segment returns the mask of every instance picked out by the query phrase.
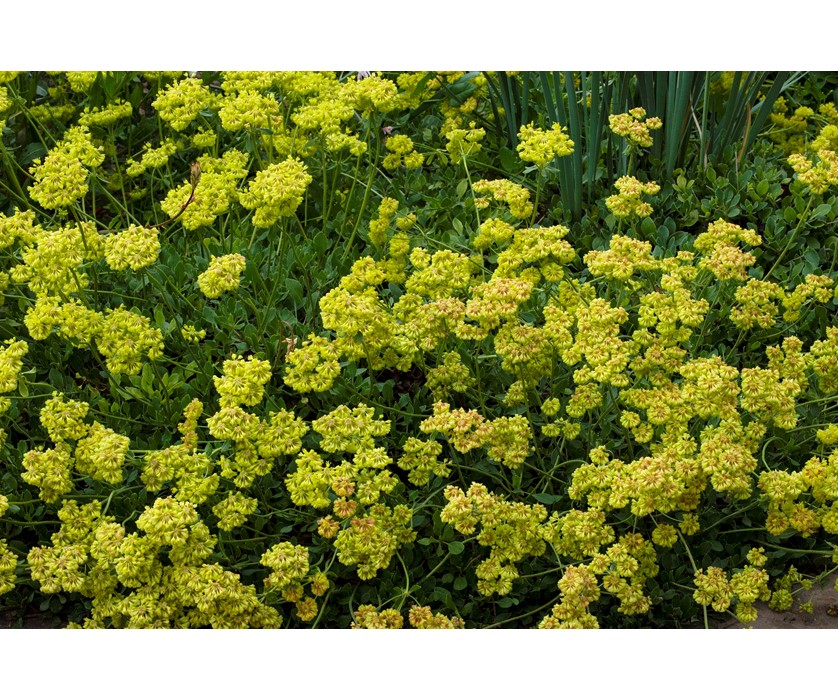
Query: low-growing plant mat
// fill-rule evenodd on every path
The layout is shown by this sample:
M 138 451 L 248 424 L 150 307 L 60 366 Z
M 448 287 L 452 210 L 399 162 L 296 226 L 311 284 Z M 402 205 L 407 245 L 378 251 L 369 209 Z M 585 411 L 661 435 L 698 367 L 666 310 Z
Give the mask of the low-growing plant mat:
M 838 570 L 838 78 L 827 73 L 588 74 L 279 72 L 0 72 L 0 617 L 13 627 L 43 624 L 90 628 L 702 628 L 723 625 L 727 612 L 752 625 L 763 601 L 776 610 L 815 610 L 807 591 Z

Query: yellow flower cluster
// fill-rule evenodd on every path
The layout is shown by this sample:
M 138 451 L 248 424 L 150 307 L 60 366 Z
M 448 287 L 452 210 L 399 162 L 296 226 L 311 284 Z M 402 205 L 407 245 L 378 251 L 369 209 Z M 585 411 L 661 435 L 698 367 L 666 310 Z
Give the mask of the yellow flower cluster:
M 804 282 L 797 285 L 793 291 L 785 295 L 783 299 L 784 312 L 783 319 L 788 322 L 797 321 L 800 315 L 800 309 L 808 300 L 813 299 L 824 304 L 830 301 L 833 297 L 833 289 L 834 281 L 826 275 L 807 275 Z
M 449 477 L 451 469 L 447 460 L 440 462 L 437 458 L 442 450 L 442 446 L 434 440 L 425 441 L 410 436 L 402 447 L 403 454 L 397 463 L 398 467 L 408 473 L 408 480 L 415 485 L 422 486 L 429 482 L 431 473 L 442 478 Z
M 104 150 L 93 145 L 87 126 L 78 126 L 70 129 L 63 138 L 46 156 L 43 161 L 36 159 L 29 170 L 36 183 L 29 187 L 30 197 L 43 207 L 49 209 L 64 209 L 86 195 L 88 190 L 87 180 L 89 173 L 85 166 L 94 167 L 101 165 L 104 159 Z
M 651 606 L 651 598 L 644 593 L 644 585 L 647 579 L 654 577 L 659 572 L 654 547 L 640 535 L 635 533 L 621 537 L 619 541 L 604 552 L 593 555 L 591 563 L 587 565 L 571 566 L 566 569 L 558 584 L 562 597 L 561 602 L 538 624 L 541 629 L 566 628 L 598 628 L 598 621 L 589 611 L 590 604 L 600 599 L 603 590 L 620 600 L 619 612 L 629 615 L 645 614 Z M 601 591 L 597 576 L 602 576 Z
M 574 143 L 567 135 L 564 127 L 555 122 L 550 130 L 545 130 L 534 127 L 532 123 L 521 127 L 518 133 L 519 142 L 517 150 L 522 160 L 535 163 L 539 168 L 543 168 L 555 158 L 569 155 L 573 153 Z
M 563 267 L 575 259 L 576 253 L 570 244 L 564 240 L 570 230 L 560 225 L 548 227 L 522 228 L 514 231 L 512 243 L 499 253 L 494 277 L 510 277 L 519 276 L 536 282 L 542 277 L 551 282 L 558 282 L 565 276 Z M 535 274 L 535 270 L 522 271 L 525 265 L 537 265 L 541 275 Z
M 212 225 L 216 218 L 227 211 L 238 198 L 237 185 L 247 174 L 248 155 L 235 149 L 229 149 L 220 158 L 204 157 L 200 159 L 201 174 L 193 193 L 193 183 L 187 181 L 181 186 L 169 192 L 160 207 L 172 218 L 179 216 L 185 229 L 194 230 L 202 226 Z
M 303 450 L 296 460 L 297 470 L 286 478 L 286 485 L 293 502 L 298 505 L 310 505 L 319 509 L 333 507 L 338 518 L 345 519 L 354 514 L 358 502 L 345 500 L 354 495 L 362 505 L 372 505 L 380 499 L 382 493 L 390 493 L 397 484 L 397 478 L 386 468 L 392 461 L 384 449 L 375 446 L 375 437 L 385 436 L 390 431 L 390 422 L 373 420 L 373 408 L 362 405 L 354 409 L 342 406 L 314 421 L 311 427 L 321 435 L 320 448 L 327 452 L 354 452 L 353 462 L 344 461 L 333 467 L 311 450 Z M 329 497 L 329 489 L 340 499 L 333 503 Z
M 164 350 L 161 330 L 152 327 L 150 319 L 120 307 L 106 312 L 96 339 L 97 347 L 106 360 L 108 371 L 116 373 L 137 374 L 141 371 L 143 355 L 154 361 L 161 356 Z
M 17 388 L 18 384 L 19 375 L 23 367 L 23 362 L 22 358 L 27 354 L 29 349 L 28 344 L 24 341 L 19 341 L 7 340 L 0 348 L 0 393 L 8 393 L 13 391 Z
M 458 164 L 469 157 L 479 152 L 482 149 L 481 142 L 485 136 L 485 130 L 481 128 L 476 128 L 475 122 L 471 122 L 468 129 L 457 128 L 449 130 L 445 134 L 446 142 L 446 149 L 449 153 L 453 162 Z
M 517 469 L 522 466 L 530 452 L 530 441 L 532 437 L 532 430 L 526 417 L 519 415 L 508 417 L 504 416 L 488 421 L 475 410 L 451 409 L 449 404 L 440 401 L 434 404 L 434 414 L 420 423 L 420 430 L 426 433 L 440 433 L 458 452 L 465 453 L 478 448 L 485 448 L 489 457 L 511 469 Z
M 32 337 L 39 340 L 48 337 L 56 328 L 60 336 L 70 340 L 75 347 L 87 347 L 95 340 L 99 352 L 105 357 L 109 371 L 136 375 L 141 370 L 143 355 L 153 360 L 161 356 L 163 351 L 162 334 L 159 329 L 151 328 L 150 319 L 122 308 L 107 310 L 104 315 L 92 310 L 75 300 L 61 304 L 57 297 L 45 296 L 37 299 L 35 305 L 28 310 L 24 321 Z
M 138 270 L 151 264 L 156 261 L 160 250 L 159 233 L 156 228 L 148 228 L 140 226 L 131 226 L 127 230 L 107 237 L 104 242 L 105 250 L 105 259 L 112 270 L 123 270 L 129 267 L 133 270 Z
M 261 559 L 261 563 L 272 570 L 271 574 L 264 580 L 266 586 L 281 590 L 292 585 L 307 576 L 310 568 L 308 548 L 287 542 L 283 542 L 272 547 L 264 553 Z
M 288 353 L 286 371 L 284 382 L 298 393 L 318 392 L 328 390 L 333 385 L 341 370 L 339 360 L 341 355 L 340 350 L 326 339 L 311 334 L 302 345 Z
M 614 186 L 619 193 L 608 197 L 605 203 L 608 209 L 619 219 L 634 217 L 649 217 L 653 211 L 651 205 L 641 200 L 642 195 L 654 195 L 660 191 L 660 186 L 654 182 L 644 183 L 631 176 L 623 176 L 616 181 Z
M 374 419 L 374 409 L 362 404 L 353 409 L 341 404 L 336 409 L 312 422 L 312 428 L 321 436 L 320 449 L 329 452 L 349 452 L 356 453 L 372 449 L 374 445 L 374 439 L 388 434 L 391 426 L 390 421 Z
M 593 276 L 625 281 L 630 279 L 638 271 L 648 271 L 660 269 L 660 262 L 651 255 L 652 248 L 651 243 L 620 235 L 613 235 L 609 243 L 609 251 L 591 251 L 584 256 L 584 261 Z
M 54 449 L 38 449 L 28 451 L 23 458 L 24 473 L 20 476 L 25 482 L 39 488 L 39 498 L 47 503 L 55 502 L 61 496 L 71 490 L 73 486 L 70 473 L 72 464 L 72 449 L 65 443 L 58 443 Z
M 203 340 L 206 337 L 207 333 L 205 329 L 197 329 L 193 324 L 184 324 L 181 330 L 182 336 L 186 342 L 196 344 Z
M 275 163 L 258 172 L 245 191 L 240 193 L 239 200 L 244 208 L 256 210 L 253 216 L 254 227 L 270 227 L 281 217 L 290 216 L 300 204 L 304 193 L 312 178 L 308 173 L 305 165 L 298 158 L 289 158 L 280 163 Z
M 398 201 L 392 198 L 386 197 L 381 200 L 378 210 L 378 218 L 369 222 L 369 238 L 371 243 L 380 248 L 384 246 L 387 238 L 387 232 L 390 226 L 392 217 L 396 212 L 398 208 Z
M 382 164 L 385 169 L 392 171 L 403 165 L 406 169 L 413 169 L 420 168 L 424 162 L 424 156 L 414 150 L 414 143 L 408 136 L 402 135 L 394 135 L 387 139 L 385 143 L 385 147 L 390 153 L 383 159 Z
M 504 202 L 509 206 L 509 210 L 513 217 L 520 219 L 526 219 L 532 214 L 533 206 L 530 200 L 530 193 L 526 188 L 515 184 L 506 179 L 497 180 L 481 180 L 475 183 L 473 187 L 474 192 L 478 194 L 490 194 L 495 200 Z
M 90 126 L 103 127 L 109 126 L 120 120 L 131 117 L 133 110 L 131 104 L 123 100 L 118 100 L 102 108 L 95 108 L 92 110 L 85 108 L 84 112 L 79 116 L 78 121 L 79 125 L 90 127 Z
M 351 625 L 352 629 L 401 629 L 404 625 L 404 618 L 397 610 L 390 608 L 378 612 L 374 605 L 361 605 L 353 613 L 354 621 Z M 408 620 L 412 627 L 419 629 L 464 629 L 464 621 L 458 617 L 450 618 L 440 613 L 434 614 L 430 607 L 424 606 L 412 605 L 408 613 Z
M 0 596 L 12 590 L 15 585 L 15 573 L 18 563 L 18 556 L 11 550 L 10 550 L 5 539 L 0 539 Z M 0 517 L 2 517 L 5 507 L 0 510 Z M 5 497 L 0 496 L 0 499 L 5 499 Z
M 8 216 L 0 213 L 0 250 L 12 246 L 16 241 L 25 246 L 33 244 L 44 231 L 37 223 L 34 210 L 21 211 L 16 209 L 14 215 Z
M 89 426 L 83 422 L 89 410 L 88 403 L 65 399 L 63 395 L 55 393 L 45 404 L 41 412 L 41 422 L 56 447 L 47 451 L 40 448 L 27 452 L 24 458 L 25 473 L 21 476 L 27 483 L 39 487 L 42 500 L 52 502 L 72 488 L 71 473 L 73 466 L 79 473 L 100 481 L 118 485 L 122 480 L 122 468 L 129 448 L 129 439 L 96 422 Z M 75 450 L 68 444 L 67 440 L 76 441 Z
M 827 338 L 813 342 L 810 351 L 809 362 L 812 369 L 818 378 L 819 389 L 825 394 L 838 391 L 838 327 L 833 326 L 826 329 Z
M 826 428 L 818 430 L 816 434 L 818 439 L 822 444 L 827 446 L 838 443 L 838 425 L 834 424 L 830 424 Z
M 507 595 L 512 589 L 513 583 L 520 576 L 515 564 L 527 556 L 540 556 L 546 549 L 541 523 L 547 518 L 547 512 L 543 505 L 537 504 L 531 506 L 517 502 L 509 502 L 504 498 L 491 493 L 484 485 L 474 482 L 465 493 L 453 484 L 445 488 L 445 496 L 448 502 L 440 514 L 441 520 L 452 525 L 460 534 L 471 535 L 480 527 L 480 532 L 476 538 L 479 543 L 490 548 L 489 556 L 476 567 L 478 593 L 482 595 Z
M 825 193 L 830 187 L 838 185 L 838 157 L 835 150 L 822 149 L 817 151 L 817 159 L 810 160 L 800 153 L 791 154 L 788 158 L 788 162 L 797 174 L 797 179 L 806 185 L 813 194 L 819 195 Z
M 258 506 L 258 501 L 254 498 L 249 498 L 240 492 L 233 492 L 226 498 L 215 505 L 212 510 L 219 520 L 218 525 L 219 530 L 229 531 L 244 524 L 248 516 L 254 512 Z
M 99 71 L 68 71 L 65 75 L 72 90 L 76 92 L 87 93 L 94 83 L 99 74 Z
M 308 549 L 286 542 L 274 546 L 263 555 L 261 563 L 274 571 L 265 579 L 265 585 L 278 591 L 285 601 L 295 603 L 295 612 L 302 621 L 312 621 L 318 614 L 318 605 L 315 598 L 324 595 L 330 586 L 327 576 L 321 572 L 311 573 L 308 558 Z M 304 582 L 308 583 L 312 596 L 305 596 Z
M 461 618 L 457 617 L 450 618 L 440 613 L 433 614 L 430 607 L 424 606 L 412 605 L 408 613 L 408 619 L 412 627 L 419 629 L 463 629 L 465 624 Z
M 23 263 L 10 271 L 13 280 L 18 283 L 26 282 L 37 297 L 77 293 L 88 285 L 88 277 L 80 268 L 85 259 L 95 261 L 104 257 L 105 250 L 104 239 L 90 221 L 55 230 L 45 231 L 38 229 L 33 245 L 27 245 L 22 252 Z
M 13 102 L 8 95 L 8 89 L 4 87 L 0 87 L 0 131 L 6 125 L 5 119 L 2 115 L 12 107 Z
M 87 475 L 97 480 L 115 484 L 121 483 L 123 478 L 122 469 L 129 446 L 129 439 L 104 426 L 97 421 L 89 428 L 85 437 L 78 440 L 75 452 L 75 468 L 80 474 Z
M 61 527 L 52 537 L 53 547 L 33 547 L 28 554 L 27 560 L 31 568 L 31 578 L 39 583 L 44 593 L 79 592 L 88 597 L 104 596 L 113 591 L 117 582 L 107 559 L 115 553 L 124 534 L 124 529 L 114 522 L 115 518 L 102 515 L 100 501 L 93 501 L 79 507 L 75 500 L 65 500 L 58 512 Z
M 475 385 L 476 381 L 467 366 L 463 364 L 461 356 L 458 352 L 445 353 L 442 364 L 435 368 L 428 370 L 426 374 L 426 384 L 436 399 L 443 399 L 452 393 L 462 393 L 467 391 Z
M 257 476 L 265 476 L 273 467 L 273 460 L 283 455 L 292 455 L 298 453 L 302 446 L 301 439 L 309 429 L 304 422 L 288 411 L 272 412 L 267 422 L 246 411 L 238 404 L 253 405 L 261 401 L 265 385 L 270 379 L 269 363 L 251 358 L 245 361 L 235 356 L 225 363 L 223 376 L 214 380 L 221 396 L 220 409 L 206 421 L 211 435 L 220 440 L 231 440 L 236 444 L 233 460 L 223 455 L 220 460 L 221 476 L 232 480 L 238 488 L 248 488 Z M 173 469 L 164 472 L 166 478 L 172 478 Z M 204 454 L 195 456 L 206 460 Z
M 811 151 L 818 153 L 823 150 L 833 152 L 838 151 L 838 118 L 834 123 L 825 125 L 821 130 L 816 138 L 811 142 Z M 829 103 L 833 111 L 836 111 L 832 103 Z
M 562 597 L 561 603 L 554 606 L 550 614 L 540 621 L 538 629 L 596 629 L 600 627 L 596 617 L 589 612 L 590 604 L 600 599 L 601 593 L 597 579 L 587 566 L 567 566 L 558 584 Z
M 239 254 L 231 254 L 223 256 L 212 256 L 208 268 L 197 277 L 198 285 L 202 293 L 209 298 L 219 298 L 223 293 L 236 290 L 240 283 L 240 277 L 246 266 L 245 257 Z
M 138 162 L 130 158 L 126 163 L 125 172 L 129 177 L 135 177 L 143 174 L 146 170 L 160 168 L 167 164 L 171 156 L 175 154 L 179 149 L 178 143 L 172 139 L 167 138 L 160 143 L 158 147 L 152 147 L 151 143 L 146 143 L 143 147 L 143 152 Z
M 95 628 L 109 624 L 122 627 L 278 627 L 283 620 L 276 610 L 260 603 L 252 586 L 242 586 L 238 575 L 225 571 L 220 565 L 204 563 L 213 551 L 216 539 L 198 517 L 193 504 L 165 497 L 146 508 L 136 522 L 140 532 L 128 535 L 113 517 L 103 515 L 101 503 L 96 500 L 81 507 L 74 501 L 65 501 L 58 513 L 62 526 L 53 537 L 53 547 L 33 547 L 28 556 L 33 578 L 45 593 L 76 592 L 93 599 L 91 616 L 84 622 L 84 627 Z M 118 585 L 132 590 L 124 594 L 117 592 Z M 165 550 L 170 564 L 159 560 Z
M 353 618 L 352 629 L 402 629 L 404 625 L 404 620 L 402 615 L 397 610 L 390 608 L 378 612 L 374 605 L 360 605 L 353 613 Z
M 756 232 L 744 229 L 735 224 L 719 219 L 709 225 L 708 230 L 697 237 L 694 242 L 694 249 L 704 255 L 697 266 L 701 269 L 708 269 L 720 280 L 728 280 L 735 279 L 743 281 L 748 279 L 747 269 L 755 262 L 755 255 L 743 252 L 737 244 L 741 242 L 753 246 L 760 246 L 763 240 Z
M 408 369 L 416 352 L 414 344 L 401 332 L 393 315 L 381 302 L 376 288 L 384 281 L 385 271 L 371 258 L 363 258 L 355 263 L 351 274 L 344 278 L 338 286 L 323 296 L 320 301 L 321 317 L 325 328 L 336 331 L 338 337 L 334 344 L 339 353 L 351 360 L 365 359 L 375 370 L 384 366 L 396 366 L 404 370 Z
M 749 330 L 756 325 L 762 328 L 770 328 L 775 324 L 778 311 L 775 301 L 785 302 L 786 297 L 785 292 L 779 285 L 761 280 L 749 279 L 745 285 L 738 287 L 734 295 L 737 304 L 731 307 L 730 320 L 743 330 Z
M 786 154 L 801 152 L 805 149 L 805 134 L 809 125 L 809 119 L 814 116 L 814 112 L 811 108 L 803 106 L 796 108 L 791 115 L 787 115 L 788 105 L 785 97 L 778 97 L 773 106 L 770 120 L 776 128 L 769 132 L 769 136 L 780 146 Z
M 223 363 L 223 375 L 213 379 L 216 390 L 220 396 L 219 404 L 222 408 L 238 406 L 242 404 L 252 407 L 262 401 L 264 394 L 264 385 L 271 379 L 270 363 L 252 357 L 244 359 L 234 354 Z
M 374 578 L 380 570 L 388 567 L 393 556 L 401 544 L 412 542 L 416 536 L 416 532 L 410 528 L 413 515 L 412 510 L 403 504 L 390 508 L 380 503 L 370 508 L 363 517 L 359 516 L 351 519 L 348 527 L 340 531 L 334 541 L 338 559 L 344 565 L 357 565 L 358 577 L 363 580 Z
M 646 118 L 646 110 L 638 106 L 627 113 L 609 116 L 609 126 L 614 133 L 625 138 L 630 146 L 637 147 L 652 147 L 652 137 L 649 131 L 660 129 L 663 122 L 657 117 Z
M 197 451 L 197 435 L 195 428 L 203 407 L 200 401 L 193 400 L 184 411 L 185 419 L 181 425 L 183 432 L 182 443 L 159 450 L 146 452 L 140 478 L 149 492 L 160 491 L 167 482 L 176 482 L 171 491 L 176 499 L 200 505 L 217 491 L 220 480 L 218 474 L 213 473 L 213 463 L 207 455 Z
M 199 78 L 185 78 L 169 86 L 158 94 L 152 105 L 157 110 L 159 117 L 177 131 L 183 131 L 197 118 L 202 110 L 216 108 L 218 100 L 202 83 Z
M 677 509 L 692 510 L 696 507 L 701 493 L 705 489 L 706 480 L 694 458 L 695 443 L 685 438 L 678 443 L 657 449 L 655 454 L 626 463 L 620 460 L 611 460 L 603 453 L 591 451 L 591 463 L 582 465 L 574 471 L 568 494 L 575 500 L 585 499 L 593 509 L 619 509 L 629 505 L 633 514 L 639 517 L 648 515 L 656 511 L 666 513 Z
M 385 114 L 396 109 L 400 106 L 400 100 L 398 96 L 398 86 L 390 80 L 373 74 L 362 80 L 346 83 L 344 89 L 351 98 L 354 107 L 364 115 L 369 116 L 373 113 L 380 113 Z
M 811 579 L 805 579 L 793 564 L 788 569 L 786 573 L 776 579 L 773 585 L 774 590 L 771 594 L 771 598 L 768 604 L 770 609 L 779 612 L 784 612 L 791 609 L 795 599 L 795 595 L 792 590 L 793 586 L 799 586 L 798 591 L 803 590 L 811 590 L 813 582 Z M 800 602 L 800 610 L 812 613 L 811 603 L 808 604 Z
M 500 219 L 494 218 L 489 218 L 481 223 L 478 235 L 472 240 L 472 245 L 479 250 L 485 249 L 495 245 L 503 246 L 511 242 L 514 236 L 516 230 L 514 226 Z
M 223 128 L 228 131 L 237 131 L 245 129 L 268 129 L 273 119 L 280 114 L 280 106 L 272 95 L 265 95 L 253 90 L 243 90 L 225 96 L 218 101 L 219 108 L 218 112 Z
M 725 571 L 718 567 L 710 567 L 697 571 L 694 577 L 696 588 L 693 598 L 701 605 L 710 605 L 716 612 L 725 612 L 736 600 L 735 615 L 746 624 L 756 621 L 758 615 L 754 603 L 758 600 L 767 601 L 772 597 L 768 585 L 769 574 L 760 568 L 749 565 L 729 578 Z
M 827 533 L 838 534 L 838 450 L 833 450 L 825 460 L 814 456 L 806 463 L 801 471 L 792 473 L 779 470 L 770 470 L 760 474 L 759 487 L 768 500 L 769 505 L 766 529 L 777 536 L 790 528 L 798 531 L 804 536 L 810 536 L 822 527 Z M 806 503 L 799 500 L 804 495 L 808 496 Z

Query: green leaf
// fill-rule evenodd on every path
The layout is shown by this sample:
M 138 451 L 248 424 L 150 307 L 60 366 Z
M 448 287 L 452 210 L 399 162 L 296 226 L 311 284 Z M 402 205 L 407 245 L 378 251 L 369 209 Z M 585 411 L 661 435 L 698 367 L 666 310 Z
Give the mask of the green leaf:
M 165 323 L 165 317 L 162 310 L 161 306 L 159 304 L 155 306 L 153 314 L 154 314 L 154 320 L 158 327 L 162 327 Z
M 831 213 L 832 207 L 830 203 L 822 203 L 814 209 L 811 218 L 814 219 L 820 219 L 824 218 Z
M 453 586 L 454 590 L 459 591 L 465 589 L 467 586 L 467 582 L 466 578 L 462 576 L 458 576 L 453 582 Z
M 451 554 L 456 556 L 462 553 L 466 549 L 463 543 L 459 541 L 452 541 L 448 543 L 448 550 Z
M 303 288 L 300 282 L 291 278 L 287 278 L 285 281 L 285 286 L 288 297 L 298 305 L 302 305 L 304 293 Z
M 514 151 L 505 146 L 499 150 L 499 157 L 502 168 L 507 172 L 516 172 L 520 166 L 520 162 L 517 157 Z
M 543 493 L 533 494 L 534 499 L 539 502 L 546 505 L 550 505 L 558 501 L 560 497 L 559 496 Z
M 641 223 L 641 231 L 645 236 L 649 237 L 653 237 L 657 232 L 657 228 L 655 224 L 650 217 L 645 217 Z
M 468 188 L 469 184 L 467 179 L 461 179 L 456 187 L 457 198 L 462 199 Z
M 806 250 L 804 256 L 805 260 L 809 263 L 812 270 L 817 269 L 820 265 L 820 257 L 817 251 L 810 248 Z

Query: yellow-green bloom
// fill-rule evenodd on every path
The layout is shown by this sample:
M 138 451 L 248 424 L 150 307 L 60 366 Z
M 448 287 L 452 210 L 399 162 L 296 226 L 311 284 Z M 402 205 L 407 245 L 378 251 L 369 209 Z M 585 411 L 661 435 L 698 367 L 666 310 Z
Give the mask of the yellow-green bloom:
M 301 202 L 306 189 L 312 179 L 301 160 L 294 158 L 289 158 L 282 162 L 269 165 L 266 169 L 258 172 L 247 188 L 239 197 L 240 202 L 246 209 L 255 209 L 253 224 L 258 227 L 269 227 L 281 217 L 292 215 Z
M 138 270 L 151 264 L 156 261 L 160 250 L 160 245 L 157 229 L 138 226 L 131 226 L 127 230 L 109 237 L 105 239 L 105 255 L 107 263 L 113 270 L 123 270 L 129 267 L 133 270 Z
M 549 130 L 538 129 L 531 124 L 521 126 L 518 134 L 519 142 L 517 149 L 522 160 L 535 163 L 541 168 L 555 158 L 573 154 L 574 142 L 566 135 L 564 127 L 557 123 Z
M 203 294 L 209 298 L 216 298 L 225 292 L 237 289 L 240 282 L 240 276 L 246 265 L 245 257 L 237 253 L 218 257 L 212 256 L 208 269 L 198 276 L 198 284 Z

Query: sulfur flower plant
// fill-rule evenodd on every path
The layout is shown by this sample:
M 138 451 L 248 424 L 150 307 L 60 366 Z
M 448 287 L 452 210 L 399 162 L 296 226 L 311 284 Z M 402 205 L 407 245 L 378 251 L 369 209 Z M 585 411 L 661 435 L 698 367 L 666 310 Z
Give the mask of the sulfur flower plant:
M 658 160 L 662 122 L 640 106 L 612 116 L 596 109 L 645 97 L 630 82 L 617 102 L 613 74 L 596 86 L 588 74 L 562 73 L 562 105 L 526 75 L 463 72 L 227 72 L 54 73 L 0 72 L 4 180 L 0 203 L 0 605 L 21 618 L 35 604 L 75 628 L 300 627 L 455 629 L 466 627 L 592 628 L 714 625 L 724 614 L 751 625 L 764 603 L 787 610 L 814 576 L 835 566 L 838 513 L 836 266 L 830 227 L 838 211 L 832 179 L 838 115 L 833 104 L 808 104 L 824 85 L 778 107 L 750 148 L 703 162 L 708 143 L 685 134 L 674 175 Z M 497 101 L 501 85 L 528 80 L 528 107 Z M 567 127 L 523 122 L 551 104 L 570 116 Z M 717 109 L 733 77 L 723 75 L 707 93 Z M 582 167 L 584 199 L 565 176 Z M 601 143 L 590 141 L 596 119 L 605 133 Z
M 274 164 L 258 173 L 245 191 L 240 194 L 241 204 L 248 209 L 254 209 L 253 224 L 259 227 L 269 227 L 280 218 L 293 214 L 301 202 L 304 193 L 311 179 L 304 164 L 298 159 L 290 158 L 280 163 Z
M 246 263 L 245 257 L 237 253 L 220 257 L 212 256 L 208 268 L 198 276 L 198 285 L 204 295 L 209 298 L 216 298 L 227 292 L 237 289 L 240 282 L 240 275 L 244 270 Z
M 519 141 L 517 149 L 522 160 L 535 163 L 539 168 L 543 168 L 555 158 L 570 155 L 573 151 L 574 143 L 567 135 L 565 129 L 558 124 L 554 124 L 550 130 L 539 129 L 530 124 L 522 126 L 518 134 Z

